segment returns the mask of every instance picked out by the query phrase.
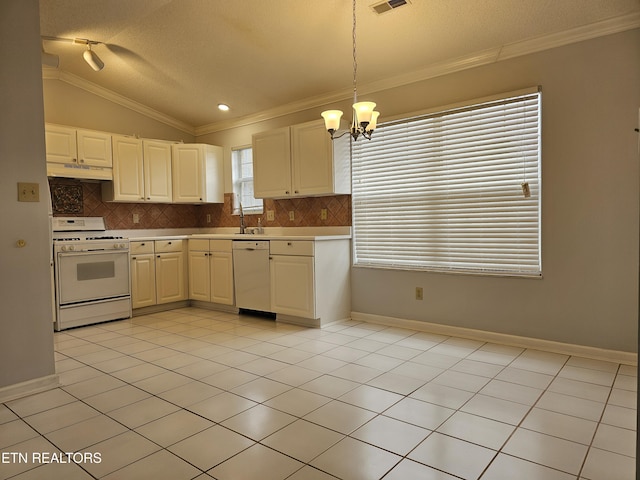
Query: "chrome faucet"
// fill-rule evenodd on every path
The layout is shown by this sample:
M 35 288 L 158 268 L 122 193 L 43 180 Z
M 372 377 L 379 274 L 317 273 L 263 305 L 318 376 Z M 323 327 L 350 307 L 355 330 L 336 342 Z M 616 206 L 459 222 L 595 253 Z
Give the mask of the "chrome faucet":
M 243 210 L 241 201 L 239 204 L 240 216 L 240 234 L 245 234 L 245 230 L 246 228 Z

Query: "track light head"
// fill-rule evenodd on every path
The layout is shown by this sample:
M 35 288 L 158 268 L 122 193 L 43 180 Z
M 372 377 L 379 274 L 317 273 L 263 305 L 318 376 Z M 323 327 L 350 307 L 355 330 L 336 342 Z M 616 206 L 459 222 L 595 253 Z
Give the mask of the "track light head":
M 104 68 L 104 64 L 101 59 L 97 55 L 97 54 L 91 50 L 91 44 L 87 44 L 87 50 L 83 53 L 83 57 L 87 64 L 95 71 L 99 71 Z

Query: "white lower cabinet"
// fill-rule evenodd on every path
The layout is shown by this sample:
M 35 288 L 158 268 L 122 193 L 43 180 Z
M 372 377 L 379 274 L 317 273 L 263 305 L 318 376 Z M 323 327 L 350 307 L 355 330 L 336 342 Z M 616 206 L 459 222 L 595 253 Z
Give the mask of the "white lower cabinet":
M 291 315 L 312 319 L 316 318 L 315 300 L 313 242 L 303 242 L 310 246 L 310 255 L 290 255 L 274 254 L 273 251 L 279 251 L 277 246 L 271 248 L 270 276 L 271 280 L 271 309 L 276 313 Z M 284 242 L 290 246 L 293 242 Z M 271 244 L 280 243 L 271 241 Z
M 270 240 L 270 250 L 271 308 L 279 320 L 317 327 L 333 322 L 350 318 L 350 241 L 346 239 L 334 240 L 311 241 L 303 240 Z
M 234 295 L 232 245 L 232 240 L 222 240 L 190 239 L 189 244 L 189 299 L 197 300 L 225 305 L 234 305 Z
M 185 262 L 184 241 L 178 240 L 135 241 L 131 242 L 132 309 L 180 301 L 187 299 L 187 278 L 185 274 Z
M 147 241 L 145 242 L 131 242 L 130 246 L 131 258 L 131 289 L 132 307 L 133 309 L 151 306 L 156 304 L 156 277 L 155 268 L 154 241 Z

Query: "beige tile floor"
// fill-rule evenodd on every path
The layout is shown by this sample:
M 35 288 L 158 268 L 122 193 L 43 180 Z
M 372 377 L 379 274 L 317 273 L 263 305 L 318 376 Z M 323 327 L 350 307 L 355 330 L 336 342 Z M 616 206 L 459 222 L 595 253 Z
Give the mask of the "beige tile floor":
M 501 480 L 628 480 L 635 478 L 636 367 L 351 321 L 318 330 L 278 324 L 270 320 L 192 308 L 186 308 L 55 333 L 56 364 L 62 387 L 0 405 L 0 478 L 24 479 L 223 480 L 358 480 L 441 480 L 466 479 Z M 100 455 L 101 462 L 47 463 L 12 461 L 7 455 L 23 452 L 76 452 Z

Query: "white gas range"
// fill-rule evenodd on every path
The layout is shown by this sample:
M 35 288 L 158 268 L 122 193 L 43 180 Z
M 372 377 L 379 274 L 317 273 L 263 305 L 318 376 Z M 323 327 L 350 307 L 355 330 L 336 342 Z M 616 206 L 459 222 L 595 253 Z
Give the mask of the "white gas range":
M 53 217 L 53 248 L 56 316 L 55 331 L 116 319 L 131 317 L 131 304 L 129 262 L 129 239 L 107 235 L 103 217 Z

